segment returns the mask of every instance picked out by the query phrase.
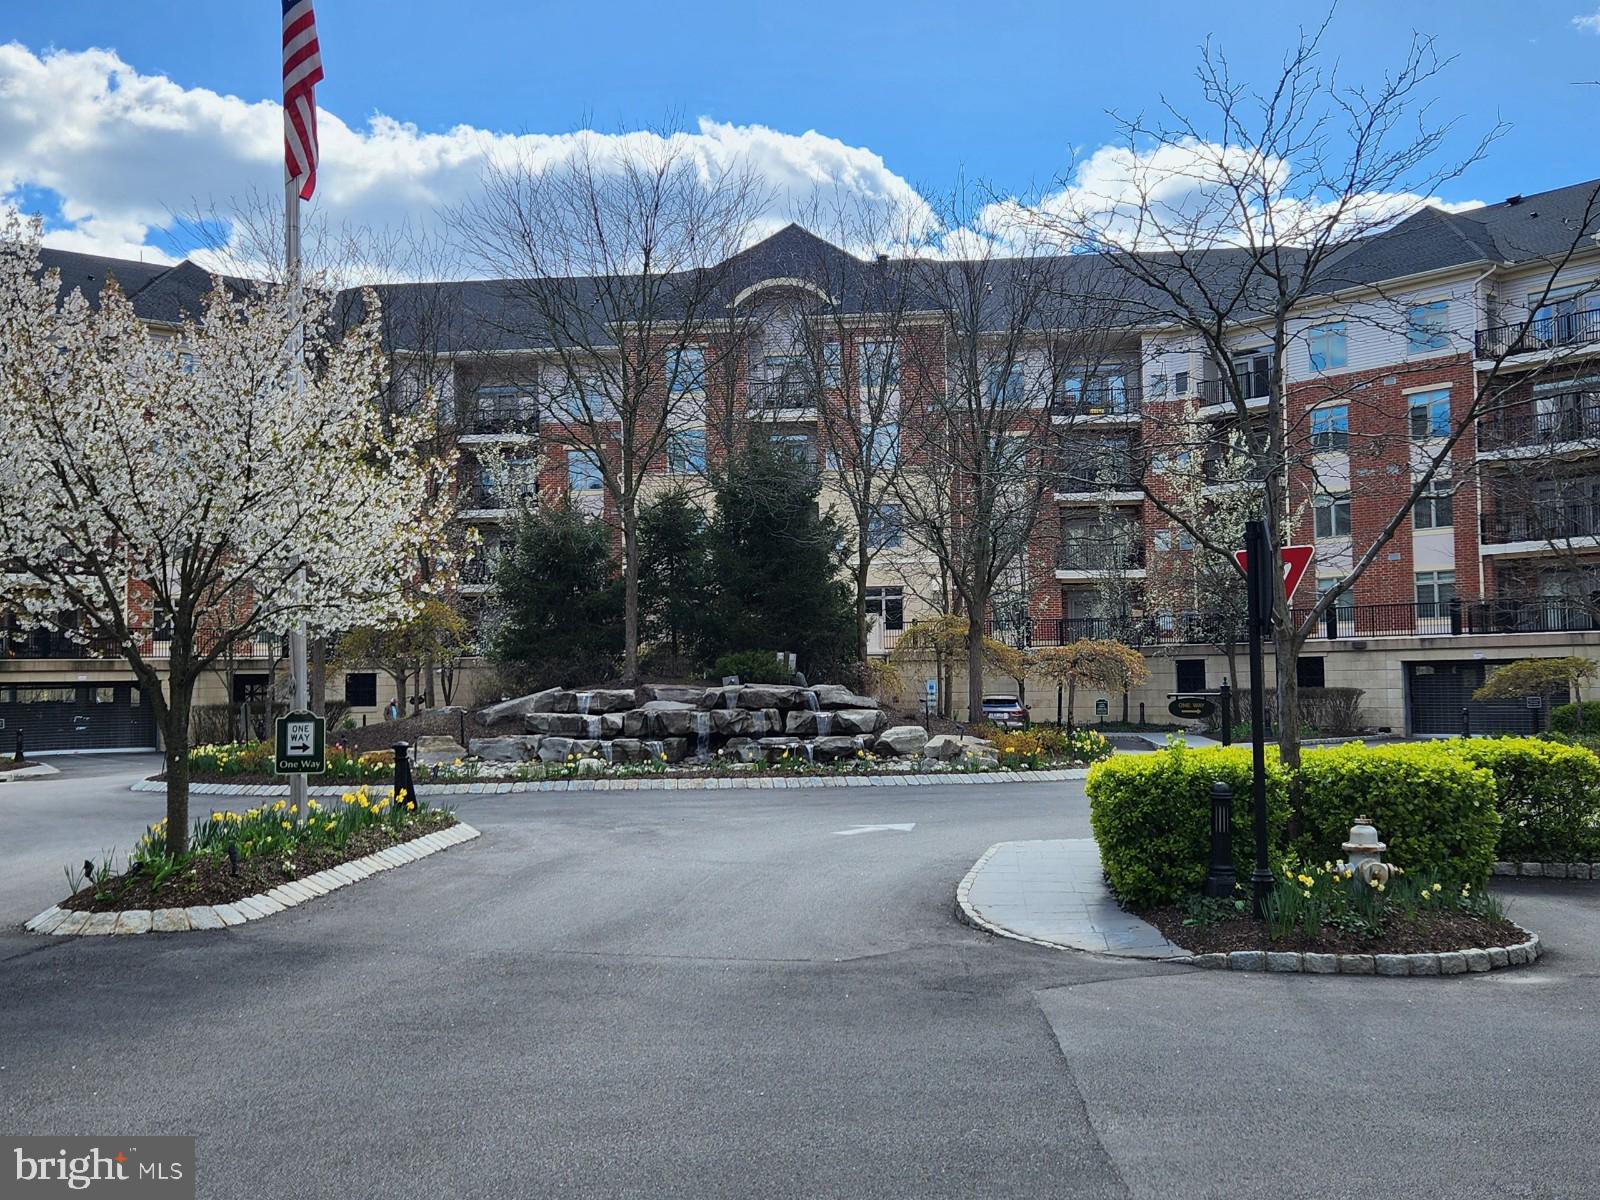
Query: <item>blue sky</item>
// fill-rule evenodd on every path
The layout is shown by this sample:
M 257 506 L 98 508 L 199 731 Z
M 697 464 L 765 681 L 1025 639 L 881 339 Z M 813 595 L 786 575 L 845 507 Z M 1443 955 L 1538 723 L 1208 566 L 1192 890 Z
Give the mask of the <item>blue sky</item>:
M 561 134 L 587 124 L 604 131 L 675 120 L 693 130 L 700 118 L 794 137 L 812 131 L 829 140 L 821 169 L 850 175 L 883 172 L 913 184 L 947 187 L 958 171 L 1014 192 L 1045 186 L 1065 168 L 1074 149 L 1086 154 L 1115 136 L 1105 108 L 1135 111 L 1192 99 L 1195 46 L 1209 34 L 1222 43 L 1242 77 L 1269 75 L 1294 33 L 1295 6 L 1178 3 L 1104 4 L 866 0 L 799 4 L 609 0 L 602 4 L 321 0 L 317 7 L 327 75 L 319 104 L 359 132 L 378 114 L 440 136 L 462 126 L 493 133 Z M 1574 20 L 1600 12 L 1600 0 L 1532 0 L 1425 6 L 1346 0 L 1337 13 L 1326 49 L 1354 77 L 1395 59 L 1414 29 L 1436 35 L 1441 52 L 1458 58 L 1433 88 L 1439 116 L 1459 117 L 1464 136 L 1506 121 L 1511 127 L 1486 160 L 1443 191 L 1445 200 L 1493 200 L 1600 175 L 1594 130 L 1600 123 L 1600 88 L 1579 81 L 1600 78 L 1600 19 L 1588 30 Z M 49 51 L 107 50 L 140 80 L 170 83 L 156 109 L 201 88 L 252 103 L 276 98 L 277 4 L 56 0 L 9 11 L 0 35 L 42 60 Z M 131 245 L 206 182 L 205 154 L 227 154 L 228 112 L 190 104 L 183 119 L 203 126 L 186 161 L 160 167 L 160 152 L 182 157 L 180 140 L 169 137 L 113 178 L 82 163 L 83 184 L 45 153 L 95 155 L 97 145 L 75 146 L 69 125 L 45 135 L 0 113 L 0 183 L 12 201 L 53 214 L 55 225 L 102 226 L 89 240 Z M 756 153 L 796 156 L 783 167 L 799 176 L 819 170 L 809 148 L 755 142 Z M 94 87 L 96 72 L 54 72 L 51 88 Z M 234 164 L 213 173 L 232 190 L 246 174 Z M 102 157 L 116 160 L 125 140 L 107 131 Z M 109 193 L 120 185 L 140 200 L 118 211 Z M 401 196 L 373 208 L 380 217 L 401 209 Z M 449 190 L 419 189 L 417 203 Z M 7 144 L 30 137 L 27 154 Z

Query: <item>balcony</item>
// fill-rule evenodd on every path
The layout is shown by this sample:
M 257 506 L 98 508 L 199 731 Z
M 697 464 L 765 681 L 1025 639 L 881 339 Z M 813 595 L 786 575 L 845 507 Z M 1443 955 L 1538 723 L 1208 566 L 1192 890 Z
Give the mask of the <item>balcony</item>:
M 1540 395 L 1535 401 L 1520 402 L 1506 407 L 1479 423 L 1478 446 L 1480 453 L 1486 453 L 1540 447 L 1551 447 L 1592 442 L 1600 449 L 1600 393 L 1591 389 Z
M 1552 313 L 1527 320 L 1478 330 L 1475 336 L 1476 358 L 1487 359 L 1600 343 L 1600 306 L 1581 310 Z
M 782 411 L 786 413 L 800 412 L 814 413 L 817 407 L 816 393 L 805 379 L 792 376 L 773 378 L 757 378 L 749 380 L 747 388 L 747 406 L 753 415 Z
M 1310 635 L 1313 639 L 1328 640 L 1350 638 L 1448 636 L 1527 633 L 1565 633 L 1599 630 L 1600 625 L 1591 609 L 1559 599 L 1498 597 L 1480 601 L 1451 600 L 1373 604 L 1336 605 L 1328 611 Z M 1306 607 L 1293 610 L 1295 623 L 1303 622 L 1312 610 Z
M 1141 482 L 1130 459 L 1097 462 L 1089 459 L 1063 473 L 1056 483 L 1057 494 L 1099 496 L 1111 493 L 1141 493 Z
M 1143 570 L 1145 566 L 1144 546 L 1136 531 L 1120 534 L 1108 532 L 1102 536 L 1067 535 L 1058 550 L 1057 571 L 1087 573 L 1118 573 Z
M 1480 540 L 1484 547 L 1522 543 L 1561 543 L 1569 540 L 1600 537 L 1600 500 L 1539 504 L 1526 507 L 1485 513 L 1481 519 Z
M 1094 383 L 1080 392 L 1055 396 L 1051 401 L 1050 410 L 1053 417 L 1065 421 L 1082 421 L 1095 424 L 1114 424 L 1135 422 L 1142 417 L 1142 393 L 1136 376 L 1129 376 L 1112 383 L 1102 381 Z
M 519 389 L 497 385 L 480 387 L 462 413 L 459 434 L 463 437 L 501 437 L 509 435 L 533 436 L 538 432 L 539 415 L 536 397 Z

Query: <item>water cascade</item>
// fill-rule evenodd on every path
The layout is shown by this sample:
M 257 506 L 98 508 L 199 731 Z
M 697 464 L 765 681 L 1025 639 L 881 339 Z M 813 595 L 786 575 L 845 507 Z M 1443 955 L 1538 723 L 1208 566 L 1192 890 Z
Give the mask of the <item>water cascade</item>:
M 649 761 L 660 763 L 665 755 L 664 745 L 661 740 L 647 740 L 642 743 L 642 748 Z
M 691 718 L 696 737 L 696 744 L 695 753 L 697 758 L 709 758 L 711 735 L 711 724 L 709 711 L 697 711 L 691 714 Z
M 833 713 L 817 710 L 814 718 L 815 722 L 816 736 L 820 737 L 829 736 Z

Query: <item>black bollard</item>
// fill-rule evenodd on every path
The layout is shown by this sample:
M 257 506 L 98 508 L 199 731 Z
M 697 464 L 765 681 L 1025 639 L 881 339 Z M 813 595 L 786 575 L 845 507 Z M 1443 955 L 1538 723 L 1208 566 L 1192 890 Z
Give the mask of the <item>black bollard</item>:
M 1204 896 L 1218 898 L 1233 896 L 1236 884 L 1236 874 L 1233 863 L 1233 826 L 1232 819 L 1233 793 L 1229 784 L 1219 781 L 1213 784 L 1211 791 L 1211 838 L 1210 861 L 1203 889 Z
M 1471 738 L 1470 715 L 1470 709 L 1464 706 L 1461 710 L 1461 737 L 1466 738 Z
M 22 764 L 25 760 L 24 734 L 20 726 L 15 733 L 15 743 L 13 761 L 17 764 Z
M 1218 701 L 1219 709 L 1219 720 L 1220 740 L 1224 746 L 1232 746 L 1233 707 L 1232 692 L 1228 679 L 1224 678 L 1220 684 Z
M 409 746 L 407 742 L 401 741 L 393 745 L 395 759 L 394 764 L 394 794 L 396 798 L 396 807 L 404 806 L 408 809 L 415 809 L 417 798 L 408 754 Z M 404 800 L 399 799 L 403 794 Z

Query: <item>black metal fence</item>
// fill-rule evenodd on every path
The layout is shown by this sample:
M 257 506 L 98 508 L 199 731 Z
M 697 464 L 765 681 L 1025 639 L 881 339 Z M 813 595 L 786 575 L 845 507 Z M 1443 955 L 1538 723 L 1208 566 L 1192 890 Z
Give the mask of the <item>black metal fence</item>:
M 1505 354 L 1528 353 L 1568 346 L 1600 342 L 1600 306 L 1577 311 L 1554 313 L 1525 321 L 1499 325 L 1476 331 L 1475 342 L 1477 358 L 1493 358 Z

